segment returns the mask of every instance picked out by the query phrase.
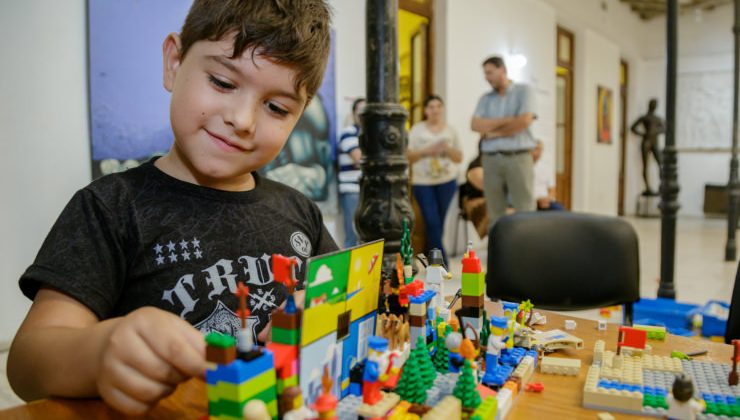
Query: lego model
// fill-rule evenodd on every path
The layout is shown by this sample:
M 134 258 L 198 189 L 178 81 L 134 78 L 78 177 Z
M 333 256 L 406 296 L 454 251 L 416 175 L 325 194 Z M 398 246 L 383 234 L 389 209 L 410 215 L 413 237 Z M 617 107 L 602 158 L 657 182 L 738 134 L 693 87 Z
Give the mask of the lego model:
M 388 339 L 372 336 L 368 340 L 368 357 L 365 364 L 363 379 L 363 403 L 372 405 L 380 401 L 381 397 L 380 390 L 388 376 L 389 364 L 387 359 L 384 355 L 388 347 Z
M 732 368 L 731 372 L 729 373 L 728 380 L 728 384 L 732 386 L 738 385 L 738 379 L 737 364 L 740 359 L 740 340 L 735 339 L 731 342 L 733 347 Z
M 627 347 L 634 349 L 642 350 L 645 348 L 647 337 L 647 331 L 629 327 L 623 326 L 619 328 L 619 337 L 617 347 L 617 355 L 620 355 L 622 347 Z
M 480 331 L 483 326 L 483 315 L 485 284 L 485 274 L 482 272 L 480 260 L 473 249 L 468 248 L 462 260 L 461 297 L 461 308 L 456 312 L 460 322 L 464 329 L 469 323 L 475 331 Z M 479 338 L 465 333 L 466 337 L 477 343 Z
M 504 375 L 499 372 L 500 368 L 498 360 L 502 350 L 506 345 L 505 343 L 508 338 L 505 334 L 508 327 L 508 320 L 503 317 L 492 316 L 490 320 L 491 330 L 486 347 L 485 364 L 485 373 L 481 381 L 487 385 L 502 385 L 504 380 L 508 377 L 508 372 Z
M 462 371 L 454 390 L 453 395 L 461 401 L 463 407 L 470 410 L 475 410 L 480 403 L 480 395 L 475 388 L 476 388 L 476 382 L 470 362 L 465 360 Z

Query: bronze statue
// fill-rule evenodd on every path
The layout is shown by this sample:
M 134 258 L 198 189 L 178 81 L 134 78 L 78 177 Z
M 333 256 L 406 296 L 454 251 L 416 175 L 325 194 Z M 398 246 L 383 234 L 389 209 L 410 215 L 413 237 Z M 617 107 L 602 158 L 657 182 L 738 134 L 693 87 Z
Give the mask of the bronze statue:
M 630 128 L 633 133 L 642 137 L 641 147 L 642 155 L 643 169 L 642 173 L 645 185 L 645 191 L 641 194 L 649 196 L 658 194 L 650 188 L 648 180 L 649 154 L 652 153 L 660 169 L 662 161 L 658 141 L 658 136 L 664 133 L 664 127 L 663 120 L 654 113 L 657 107 L 657 99 L 651 99 L 649 103 L 649 108 L 648 113 L 640 117 Z M 642 130 L 637 129 L 642 125 Z

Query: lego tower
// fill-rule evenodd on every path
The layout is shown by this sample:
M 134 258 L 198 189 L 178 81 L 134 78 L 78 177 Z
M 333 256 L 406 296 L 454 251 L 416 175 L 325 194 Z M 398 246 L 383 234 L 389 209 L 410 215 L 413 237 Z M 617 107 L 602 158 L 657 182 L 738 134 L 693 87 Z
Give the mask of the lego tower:
M 462 323 L 461 327 L 463 331 L 467 324 L 470 324 L 476 331 L 480 331 L 482 327 L 482 317 L 484 304 L 485 276 L 481 268 L 481 263 L 474 250 L 469 248 L 462 260 L 462 277 L 461 281 L 462 289 L 462 305 L 458 313 Z

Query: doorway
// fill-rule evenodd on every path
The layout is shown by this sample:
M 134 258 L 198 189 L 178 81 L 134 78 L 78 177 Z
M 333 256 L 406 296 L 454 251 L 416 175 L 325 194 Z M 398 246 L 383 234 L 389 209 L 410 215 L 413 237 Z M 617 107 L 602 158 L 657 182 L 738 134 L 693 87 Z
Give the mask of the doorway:
M 563 204 L 567 209 L 571 209 L 572 187 L 572 161 L 573 139 L 573 104 L 574 58 L 574 34 L 558 25 L 557 34 L 556 101 L 556 140 L 555 144 L 556 188 L 557 201 Z

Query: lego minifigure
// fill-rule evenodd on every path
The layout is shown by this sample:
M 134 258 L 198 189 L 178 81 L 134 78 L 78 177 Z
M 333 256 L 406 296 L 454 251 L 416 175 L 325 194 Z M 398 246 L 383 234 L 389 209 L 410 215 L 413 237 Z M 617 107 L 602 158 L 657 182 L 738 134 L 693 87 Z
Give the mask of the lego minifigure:
M 452 332 L 448 333 L 445 339 L 445 345 L 448 351 L 448 371 L 454 373 L 459 373 L 464 361 L 463 357 L 460 353 L 460 348 L 463 338 L 461 332 L 460 334 L 455 328 Z
M 731 341 L 734 350 L 732 360 L 732 369 L 729 374 L 728 379 L 728 385 L 733 386 L 738 385 L 739 380 L 738 376 L 737 367 L 737 362 L 740 361 L 740 340 L 735 339 Z
M 502 349 L 506 347 L 505 341 L 507 341 L 506 332 L 508 324 L 508 319 L 504 317 L 491 316 L 490 333 L 486 347 L 485 368 L 485 373 L 482 379 L 483 384 L 493 383 L 496 372 L 498 369 L 498 360 Z
M 432 301 L 432 307 L 440 309 L 444 307 L 443 296 L 443 288 L 442 284 L 444 280 L 451 280 L 451 274 L 447 272 L 447 271 L 443 265 L 443 258 L 441 250 L 435 248 L 430 251 L 429 263 L 430 263 L 426 270 L 425 284 L 428 289 L 434 291 L 436 294 Z
M 363 376 L 363 403 L 371 405 L 377 402 L 382 398 L 380 390 L 385 380 L 386 373 L 388 366 L 388 361 L 385 353 L 388 347 L 388 340 L 384 338 L 375 336 L 368 337 L 368 355 Z
M 336 411 L 338 400 L 331 392 L 333 382 L 327 365 L 324 369 L 324 374 L 322 377 L 322 394 L 317 398 L 313 408 L 318 414 L 317 420 L 337 420 Z
M 665 399 L 668 406 L 666 414 L 669 418 L 679 420 L 694 420 L 698 414 L 704 410 L 704 406 L 700 402 L 693 398 L 694 388 L 692 377 L 683 373 L 679 373 L 675 379 L 672 388 L 672 393 Z

